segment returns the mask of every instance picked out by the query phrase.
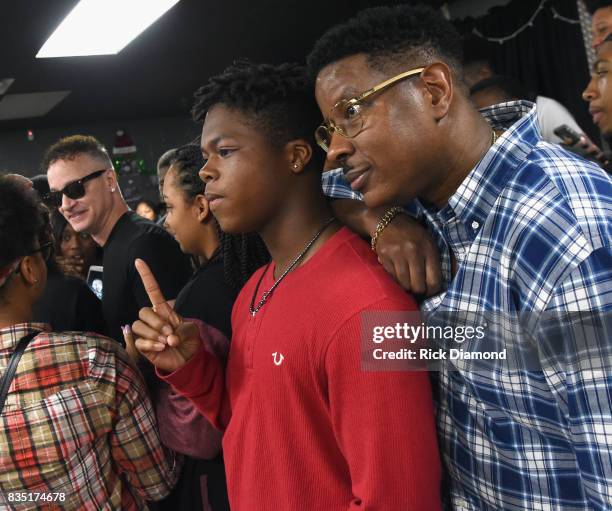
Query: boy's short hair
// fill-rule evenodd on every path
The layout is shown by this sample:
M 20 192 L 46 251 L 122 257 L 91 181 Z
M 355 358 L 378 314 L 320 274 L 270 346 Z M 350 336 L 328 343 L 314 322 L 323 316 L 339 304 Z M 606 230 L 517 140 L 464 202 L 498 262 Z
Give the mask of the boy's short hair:
M 196 122 L 203 122 L 208 110 L 216 104 L 222 104 L 228 108 L 245 114 L 256 127 L 260 128 L 272 146 L 280 148 L 291 140 L 304 139 L 313 146 L 313 157 L 311 161 L 321 167 L 324 155 L 319 155 L 314 138 L 314 131 L 322 118 L 315 101 L 313 91 L 302 66 L 288 63 L 277 65 L 252 63 L 245 61 L 240 61 L 228 67 L 220 74 L 213 77 L 195 93 L 196 101 L 191 113 Z
M 309 76 L 314 79 L 323 68 L 332 63 L 347 57 L 358 54 L 367 55 L 369 65 L 374 69 L 385 70 L 387 66 L 401 64 L 405 67 L 413 65 L 426 65 L 440 60 L 445 62 L 456 74 L 461 75 L 462 43 L 460 35 L 450 22 L 445 19 L 440 12 L 423 5 L 401 5 L 390 7 L 376 7 L 363 10 L 346 22 L 330 29 L 318 40 L 307 59 Z

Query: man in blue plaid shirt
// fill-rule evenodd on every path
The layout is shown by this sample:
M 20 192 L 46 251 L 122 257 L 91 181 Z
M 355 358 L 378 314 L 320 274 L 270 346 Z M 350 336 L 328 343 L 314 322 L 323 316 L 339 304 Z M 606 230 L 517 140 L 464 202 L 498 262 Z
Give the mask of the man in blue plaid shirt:
M 534 105 L 523 101 L 500 104 L 479 112 L 470 104 L 461 76 L 461 42 L 453 27 L 434 11 L 423 7 L 398 6 L 368 9 L 342 25 L 333 28 L 319 40 L 308 59 L 324 121 L 317 131 L 317 141 L 328 153 L 327 165 L 341 168 L 324 174 L 323 188 L 334 200 L 338 215 L 356 231 L 373 237 L 374 250 L 384 243 L 386 226 L 407 218 L 396 205 L 412 204 L 410 213 L 423 221 L 437 242 L 442 264 L 442 292 L 421 302 L 427 320 L 488 313 L 494 332 L 505 328 L 516 356 L 515 363 L 474 366 L 460 360 L 444 360 L 439 367 L 438 423 L 441 449 L 449 480 L 449 504 L 456 509 L 483 510 L 602 510 L 612 508 L 612 370 L 610 318 L 612 314 L 612 180 L 598 167 L 540 139 Z

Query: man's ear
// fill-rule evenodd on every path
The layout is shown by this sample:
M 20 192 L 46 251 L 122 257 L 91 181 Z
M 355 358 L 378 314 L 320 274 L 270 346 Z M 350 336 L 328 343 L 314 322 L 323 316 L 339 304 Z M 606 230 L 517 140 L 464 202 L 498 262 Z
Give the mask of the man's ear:
M 111 166 L 110 170 L 109 168 L 104 175 L 104 179 L 109 189 L 114 192 L 118 186 L 117 178 L 114 170 Z
M 312 156 L 312 147 L 306 140 L 299 139 L 288 142 L 285 148 L 288 163 L 292 172 L 297 174 L 302 172 L 308 164 Z
M 204 223 L 208 219 L 212 217 L 210 213 L 210 208 L 208 200 L 204 196 L 200 194 L 195 197 L 194 201 L 194 205 L 197 211 L 197 218 L 200 223 Z
M 432 110 L 436 121 L 443 119 L 448 114 L 454 93 L 454 82 L 453 73 L 447 65 L 441 62 L 428 65 L 421 73 L 421 79 L 426 89 L 427 93 L 426 100 L 429 99 L 429 106 Z

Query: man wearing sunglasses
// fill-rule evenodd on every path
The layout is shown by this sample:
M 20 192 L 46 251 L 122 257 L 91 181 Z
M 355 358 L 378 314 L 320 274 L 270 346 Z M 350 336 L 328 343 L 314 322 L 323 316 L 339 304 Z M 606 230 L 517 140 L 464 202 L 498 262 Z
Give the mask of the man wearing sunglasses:
M 123 343 L 121 327 L 136 320 L 140 309 L 149 305 L 148 298 L 134 267 L 134 261 L 139 257 L 157 269 L 168 296 L 174 298 L 189 278 L 191 271 L 189 260 L 182 252 L 172 237 L 162 228 L 140 217 L 131 211 L 121 195 L 113 165 L 105 148 L 94 137 L 77 135 L 62 139 L 48 149 L 43 162 L 43 167 L 47 172 L 50 190 L 49 201 L 57 206 L 75 231 L 88 233 L 104 249 L 103 272 L 103 312 L 110 336 Z
M 540 139 L 534 104 L 523 101 L 504 103 L 479 112 L 471 104 L 462 77 L 460 36 L 442 14 L 425 7 L 405 6 L 373 8 L 328 31 L 316 44 L 308 59 L 323 122 L 316 133 L 319 145 L 327 152 L 327 168 L 342 167 L 324 181 L 327 194 L 336 198 L 336 214 L 355 230 L 371 237 L 374 251 L 382 233 L 406 213 L 398 206 L 409 204 L 435 237 L 442 257 L 443 292 L 423 301 L 420 308 L 429 324 L 466 328 L 483 327 L 483 342 L 455 338 L 431 344 L 448 357 L 438 365 L 438 425 L 442 455 L 448 473 L 450 506 L 461 510 L 609 509 L 612 501 L 612 435 L 603 432 L 612 431 L 612 224 L 612 181 L 600 168 Z M 484 353 L 496 361 L 474 365 L 464 358 L 453 358 L 453 347 L 469 353 Z

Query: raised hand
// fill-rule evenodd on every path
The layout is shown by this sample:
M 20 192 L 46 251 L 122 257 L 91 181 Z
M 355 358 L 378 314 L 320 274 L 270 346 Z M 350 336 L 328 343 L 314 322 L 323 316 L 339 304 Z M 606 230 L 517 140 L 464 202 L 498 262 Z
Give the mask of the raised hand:
M 64 274 L 82 278 L 84 277 L 84 262 L 81 257 L 71 256 L 56 256 L 55 260 L 60 269 Z
M 139 361 L 140 355 L 135 345 L 135 341 L 133 333 L 129 324 L 121 327 L 125 343 L 125 349 L 133 363 L 137 366 Z
M 142 308 L 139 313 L 139 320 L 132 325 L 137 350 L 159 369 L 170 372 L 174 371 L 185 365 L 188 360 L 195 355 L 202 345 L 197 326 L 193 323 L 185 322 L 173 309 L 170 303 L 166 301 L 156 280 L 146 263 L 140 259 L 136 259 L 135 265 L 153 307 Z

